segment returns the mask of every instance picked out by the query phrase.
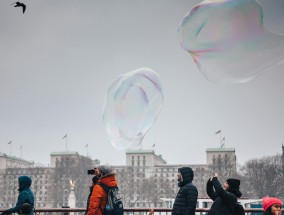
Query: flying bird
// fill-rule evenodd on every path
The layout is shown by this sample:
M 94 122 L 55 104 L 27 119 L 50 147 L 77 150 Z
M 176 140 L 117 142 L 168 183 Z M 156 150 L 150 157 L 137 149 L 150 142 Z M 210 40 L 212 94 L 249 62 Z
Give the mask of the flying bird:
M 13 7 L 22 7 L 23 9 L 23 13 L 24 13 L 26 9 L 26 5 L 20 2 L 16 2 L 12 4 L 17 4 Z

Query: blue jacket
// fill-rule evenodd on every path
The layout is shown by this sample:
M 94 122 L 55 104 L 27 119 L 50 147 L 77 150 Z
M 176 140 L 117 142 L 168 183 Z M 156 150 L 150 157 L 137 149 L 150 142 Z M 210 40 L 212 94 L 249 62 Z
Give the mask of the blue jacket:
M 15 206 L 15 207 L 9 209 L 4 212 L 8 214 L 11 213 L 20 213 L 21 208 L 24 203 L 27 203 L 31 205 L 31 210 L 30 215 L 33 215 L 34 203 L 34 196 L 31 190 L 30 189 L 32 182 L 31 178 L 27 176 L 20 176 L 18 179 L 19 186 L 19 190 L 18 188 L 19 193 L 16 205 Z

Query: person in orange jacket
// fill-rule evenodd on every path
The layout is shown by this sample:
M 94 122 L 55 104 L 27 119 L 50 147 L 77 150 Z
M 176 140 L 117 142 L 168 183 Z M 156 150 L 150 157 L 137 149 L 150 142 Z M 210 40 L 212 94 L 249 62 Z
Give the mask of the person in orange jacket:
M 87 215 L 102 215 L 102 213 L 106 205 L 107 201 L 107 192 L 98 184 L 96 184 L 93 189 L 90 199 Z M 115 177 L 115 175 L 112 171 L 109 166 L 103 165 L 99 165 L 101 166 L 95 167 L 95 173 L 99 178 L 98 183 L 102 183 L 108 186 L 109 187 L 116 187 L 117 185 L 117 181 Z

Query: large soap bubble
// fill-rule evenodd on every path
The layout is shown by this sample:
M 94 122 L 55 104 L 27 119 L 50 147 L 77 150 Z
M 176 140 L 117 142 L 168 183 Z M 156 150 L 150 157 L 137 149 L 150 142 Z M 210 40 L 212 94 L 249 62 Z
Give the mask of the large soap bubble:
M 144 136 L 153 124 L 161 110 L 163 103 L 163 95 L 160 80 L 157 73 L 147 68 L 141 68 L 122 75 L 115 80 L 108 89 L 103 110 L 103 117 L 109 140 L 114 147 L 121 150 L 126 149 L 135 149 L 140 147 Z
M 184 18 L 179 26 L 178 31 L 181 47 L 190 53 L 199 69 L 206 78 L 214 83 L 221 85 L 243 83 L 248 82 L 256 77 L 277 67 L 284 64 L 284 36 L 271 33 L 263 27 L 263 11 L 261 6 L 256 0 L 209 0 L 202 2 L 194 7 Z

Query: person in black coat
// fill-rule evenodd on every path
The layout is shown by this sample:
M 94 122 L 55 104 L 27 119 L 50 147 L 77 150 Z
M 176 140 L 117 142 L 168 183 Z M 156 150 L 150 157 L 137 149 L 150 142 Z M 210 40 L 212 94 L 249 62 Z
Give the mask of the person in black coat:
M 210 209 L 209 214 L 210 215 L 232 215 L 233 213 L 234 208 L 237 203 L 237 198 L 241 197 L 242 194 L 239 189 L 240 184 L 240 180 L 231 178 L 226 180 L 227 181 L 223 184 L 223 188 L 222 186 L 218 180 L 218 175 L 215 173 L 213 177 L 208 180 L 206 188 L 208 196 L 214 201 Z
M 197 187 L 192 184 L 193 177 L 194 179 L 194 174 L 193 170 L 189 167 L 183 167 L 178 169 L 178 175 L 177 173 L 178 181 L 178 185 L 180 188 L 175 199 L 175 201 L 173 205 L 172 215 L 194 215 L 196 207 L 198 195 Z

